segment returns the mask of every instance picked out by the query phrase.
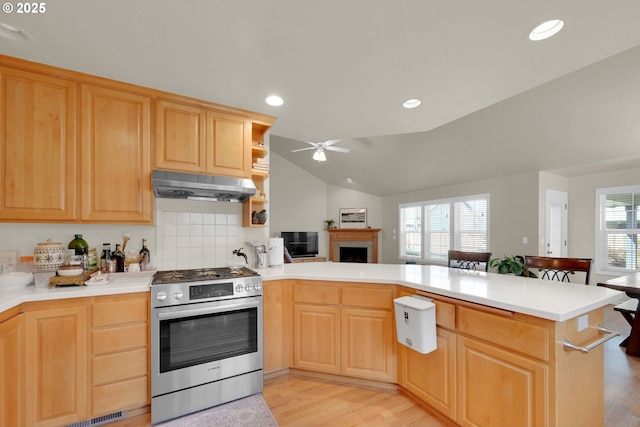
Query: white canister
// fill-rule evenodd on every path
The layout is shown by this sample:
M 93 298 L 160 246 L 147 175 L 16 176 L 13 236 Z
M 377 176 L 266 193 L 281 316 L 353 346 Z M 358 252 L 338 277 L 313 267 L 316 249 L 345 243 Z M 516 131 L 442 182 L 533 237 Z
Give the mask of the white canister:
M 34 251 L 34 263 L 33 265 L 34 271 L 48 271 L 57 270 L 60 266 L 64 264 L 66 252 L 61 243 L 59 242 L 46 241 L 48 242 L 38 243 Z

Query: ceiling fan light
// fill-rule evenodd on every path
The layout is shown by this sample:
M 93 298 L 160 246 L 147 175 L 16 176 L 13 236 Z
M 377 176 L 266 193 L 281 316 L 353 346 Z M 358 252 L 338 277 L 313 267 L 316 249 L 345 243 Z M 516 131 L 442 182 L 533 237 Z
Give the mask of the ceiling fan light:
M 564 21 L 557 19 L 552 19 L 554 20 L 549 20 L 542 23 L 537 26 L 530 32 L 528 37 L 532 41 L 538 41 L 546 39 L 551 37 L 556 34 L 562 29 L 564 25 Z
M 312 159 L 320 162 L 322 161 L 326 161 L 326 156 L 323 149 L 317 149 L 314 153 Z

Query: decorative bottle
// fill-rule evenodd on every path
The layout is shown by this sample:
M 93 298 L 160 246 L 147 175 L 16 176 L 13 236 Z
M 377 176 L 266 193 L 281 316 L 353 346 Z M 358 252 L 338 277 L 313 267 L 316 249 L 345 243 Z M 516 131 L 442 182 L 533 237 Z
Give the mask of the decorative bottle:
M 116 269 L 115 267 L 116 272 L 124 272 L 125 270 L 125 255 L 123 251 L 122 252 L 121 244 L 116 244 L 116 249 L 113 255 L 113 257 L 115 260 Z
M 109 262 L 111 259 L 111 247 L 110 243 L 103 243 L 103 250 L 100 261 L 100 270 L 105 273 L 107 273 L 109 269 Z
M 144 271 L 149 263 L 150 261 L 150 252 L 146 246 L 146 239 L 142 239 L 142 249 L 140 250 L 139 257 L 140 266 L 142 271 Z
M 82 234 L 75 234 L 75 238 L 68 244 L 68 249 L 73 249 L 76 255 L 81 255 L 88 254 L 88 249 L 89 247 L 87 242 L 82 238 Z

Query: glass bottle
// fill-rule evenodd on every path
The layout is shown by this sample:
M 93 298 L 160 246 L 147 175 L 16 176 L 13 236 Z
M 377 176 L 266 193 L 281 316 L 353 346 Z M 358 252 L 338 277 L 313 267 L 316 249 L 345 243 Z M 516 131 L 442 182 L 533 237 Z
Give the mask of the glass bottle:
M 109 262 L 111 259 L 111 247 L 110 243 L 103 243 L 103 250 L 100 261 L 100 270 L 105 273 L 107 273 L 109 269 Z
M 76 255 L 81 256 L 88 253 L 88 249 L 89 247 L 87 242 L 82 238 L 82 234 L 75 234 L 75 238 L 68 244 L 68 249 L 73 249 Z
M 118 272 L 124 272 L 125 270 L 125 255 L 123 251 L 122 252 L 121 244 L 116 244 L 116 249 L 113 255 L 113 257 L 115 261 L 115 266 L 116 264 L 115 271 Z
M 149 264 L 150 260 L 150 252 L 146 246 L 146 239 L 142 239 L 142 248 L 139 254 L 140 269 L 145 272 L 145 267 Z

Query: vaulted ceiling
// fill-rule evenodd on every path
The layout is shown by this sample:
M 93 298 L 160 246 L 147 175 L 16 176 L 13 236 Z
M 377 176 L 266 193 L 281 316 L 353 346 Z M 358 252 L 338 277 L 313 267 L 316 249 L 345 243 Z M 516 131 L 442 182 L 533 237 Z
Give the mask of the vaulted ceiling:
M 394 2 L 383 0 L 318 1 L 302 0 L 194 0 L 183 2 L 160 0 L 62 0 L 47 3 L 44 14 L 2 13 L 0 22 L 23 30 L 30 39 L 23 42 L 0 39 L 0 53 L 278 116 L 272 131 L 271 150 L 327 182 L 382 196 L 429 187 L 527 171 L 546 170 L 569 176 L 615 168 L 640 166 L 640 4 L 635 0 L 544 0 L 533 2 L 506 0 L 469 1 L 405 0 Z M 313 162 L 310 151 L 290 153 L 310 141 L 320 141 L 339 138 L 350 154 L 328 152 L 326 162 Z M 538 42 L 528 41 L 527 32 L 549 18 L 563 18 L 566 27 L 553 38 Z M 286 101 L 280 108 L 266 105 L 263 99 L 275 92 Z M 407 98 L 420 98 L 423 105 L 409 111 L 400 106 Z

